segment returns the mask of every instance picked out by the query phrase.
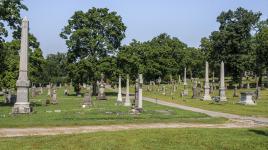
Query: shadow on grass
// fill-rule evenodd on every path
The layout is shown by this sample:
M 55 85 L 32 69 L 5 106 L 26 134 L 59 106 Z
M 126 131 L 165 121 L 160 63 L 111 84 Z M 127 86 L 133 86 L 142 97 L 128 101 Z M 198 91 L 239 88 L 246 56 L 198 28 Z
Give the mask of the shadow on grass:
M 105 92 L 106 96 L 117 96 L 117 93 L 115 92 Z
M 42 106 L 42 103 L 36 102 L 32 102 L 29 104 L 33 107 L 38 107 Z
M 268 131 L 266 132 L 262 130 L 250 129 L 249 130 L 250 132 L 254 132 L 256 134 L 266 136 L 268 137 Z
M 13 106 L 14 104 L 15 103 L 10 103 L 0 102 L 0 106 Z

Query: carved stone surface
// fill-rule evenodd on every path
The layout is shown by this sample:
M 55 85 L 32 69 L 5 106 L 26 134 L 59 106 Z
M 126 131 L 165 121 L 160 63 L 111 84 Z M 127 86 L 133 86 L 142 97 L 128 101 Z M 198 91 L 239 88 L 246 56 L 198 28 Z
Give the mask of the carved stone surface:
M 57 98 L 56 88 L 55 90 L 54 88 L 51 101 L 51 104 L 57 104 L 58 103 Z
M 125 101 L 124 105 L 127 106 L 131 106 L 129 94 L 129 75 L 127 75 L 126 86 L 126 94 Z
M 118 91 L 117 102 L 122 103 L 122 94 L 121 81 L 121 76 L 119 76 L 118 87 Z
M 102 73 L 101 78 L 101 82 L 100 82 L 98 94 L 97 99 L 100 100 L 107 100 L 105 92 L 105 85 L 104 80 L 104 76 Z
M 226 87 L 225 89 L 224 78 L 224 64 L 225 63 L 221 62 L 221 66 L 220 79 L 220 84 L 219 91 L 220 101 L 227 101 L 227 99 L 225 93 Z
M 241 92 L 241 94 L 240 103 L 246 105 L 256 105 L 256 103 L 253 99 L 254 92 Z
M 29 22 L 27 18 L 24 18 L 22 22 L 21 42 L 20 57 L 19 73 L 19 77 L 16 83 L 17 89 L 17 100 L 12 110 L 12 113 L 17 114 L 26 114 L 31 112 L 29 100 L 28 94 L 29 96 L 29 90 L 30 82 L 28 79 L 28 36 Z
M 209 78 L 209 74 L 208 69 L 209 69 L 208 62 L 206 62 L 205 73 L 205 80 L 204 91 L 204 95 L 202 99 L 202 100 L 206 100 L 204 101 L 208 100 L 212 100 L 210 94 Z

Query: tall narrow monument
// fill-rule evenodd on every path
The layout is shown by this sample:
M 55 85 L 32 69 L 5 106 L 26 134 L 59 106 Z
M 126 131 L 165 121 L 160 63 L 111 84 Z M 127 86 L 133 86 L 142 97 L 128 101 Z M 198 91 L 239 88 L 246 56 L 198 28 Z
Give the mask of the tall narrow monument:
M 127 75 L 126 84 L 126 94 L 125 101 L 124 105 L 127 106 L 131 106 L 129 94 L 129 75 Z
M 138 104 L 137 109 L 140 111 L 142 111 L 142 107 L 143 109 L 142 104 L 142 92 L 143 78 L 142 74 L 139 74 L 138 85 Z
M 219 93 L 220 97 L 220 101 L 227 101 L 227 99 L 225 93 L 226 87 L 225 89 L 224 77 L 225 79 L 224 74 L 224 64 L 222 60 L 221 64 L 220 79 Z
M 122 100 L 122 94 L 121 81 L 121 76 L 119 76 L 118 87 L 118 93 L 117 102 L 120 102 L 121 104 Z
M 187 84 L 186 69 L 185 67 L 184 70 L 184 84 L 182 85 L 186 86 Z
M 28 38 L 29 22 L 27 18 L 25 17 L 22 22 L 21 42 L 20 57 L 19 73 L 19 77 L 16 83 L 17 89 L 17 100 L 13 108 L 12 113 L 17 114 L 25 114 L 30 113 L 30 106 L 29 99 L 28 94 L 29 96 L 29 90 L 30 82 L 28 79 Z
M 187 82 L 186 71 L 186 67 L 184 70 L 184 81 L 183 86 L 184 84 L 184 89 L 182 94 L 184 95 L 182 96 L 188 96 Z
M 205 80 L 204 91 L 204 95 L 202 100 L 211 100 L 210 92 L 209 79 L 209 75 L 208 71 L 209 69 L 208 62 L 206 62 L 205 75 Z

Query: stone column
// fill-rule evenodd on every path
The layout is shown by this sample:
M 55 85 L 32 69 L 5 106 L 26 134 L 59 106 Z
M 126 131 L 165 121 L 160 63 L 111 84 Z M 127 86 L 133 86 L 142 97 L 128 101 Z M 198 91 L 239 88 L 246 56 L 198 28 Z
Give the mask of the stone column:
M 185 67 L 184 72 L 184 84 L 182 85 L 186 86 L 187 84 L 186 69 Z
M 204 91 L 204 95 L 202 100 L 211 100 L 210 92 L 209 79 L 209 74 L 208 70 L 209 70 L 208 62 L 206 62 L 205 75 L 205 80 Z
M 194 79 L 193 88 L 192 86 L 193 93 L 192 98 L 197 98 L 198 97 L 197 94 L 197 83 L 196 79 Z
M 139 78 L 138 82 L 139 80 L 138 85 L 139 83 L 138 90 L 138 109 L 142 109 L 142 92 L 143 78 L 142 74 L 139 74 Z
M 129 75 L 127 75 L 126 84 L 126 94 L 125 101 L 124 105 L 127 106 L 131 106 L 129 94 Z
M 222 60 L 221 64 L 220 79 L 220 85 L 219 89 L 220 101 L 227 101 L 227 100 L 225 93 L 226 88 L 225 90 L 225 88 L 224 77 L 225 79 L 224 74 L 224 64 Z
M 122 102 L 122 95 L 121 82 L 121 75 L 119 76 L 118 87 L 118 93 L 117 102 Z
M 25 114 L 30 113 L 30 106 L 29 99 L 28 94 L 29 96 L 29 90 L 30 82 L 28 79 L 28 36 L 29 22 L 27 18 L 25 17 L 22 22 L 21 42 L 20 57 L 19 73 L 19 77 L 16 83 L 17 89 L 17 100 L 13 108 L 12 113 L 17 114 Z

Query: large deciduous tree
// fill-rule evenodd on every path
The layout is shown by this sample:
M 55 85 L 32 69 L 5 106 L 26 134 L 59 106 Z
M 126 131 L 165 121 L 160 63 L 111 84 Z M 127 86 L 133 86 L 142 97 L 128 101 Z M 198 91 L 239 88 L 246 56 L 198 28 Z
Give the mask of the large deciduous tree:
M 252 35 L 251 33 L 259 20 L 261 13 L 257 12 L 257 13 L 252 12 L 240 7 L 234 11 L 230 10 L 226 12 L 222 12 L 217 18 L 217 20 L 220 24 L 219 31 L 215 31 L 211 33 L 210 40 L 211 43 L 207 43 L 207 50 L 209 59 L 219 63 L 223 60 L 226 64 L 227 69 L 233 78 L 234 81 L 237 82 L 242 83 L 243 72 L 247 70 L 252 70 L 255 65 L 255 52 L 252 47 Z M 206 44 L 205 38 L 201 44 Z M 210 46 L 213 47 L 211 51 L 209 50 Z
M 95 81 L 100 78 L 100 71 L 105 71 L 100 69 L 99 65 L 103 62 L 106 62 L 102 60 L 108 58 L 106 57 L 111 57 L 116 54 L 117 50 L 120 46 L 122 41 L 125 36 L 126 27 L 122 21 L 122 19 L 115 11 L 110 12 L 107 8 L 95 8 L 93 7 L 86 12 L 78 11 L 74 13 L 74 14 L 68 22 L 67 27 L 66 25 L 60 35 L 64 39 L 66 40 L 66 44 L 68 47 L 68 51 L 67 55 L 69 64 L 71 63 L 69 67 L 69 77 L 73 80 L 76 87 L 84 82 L 90 82 Z M 77 90 L 80 88 L 76 88 Z

